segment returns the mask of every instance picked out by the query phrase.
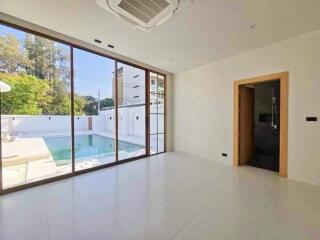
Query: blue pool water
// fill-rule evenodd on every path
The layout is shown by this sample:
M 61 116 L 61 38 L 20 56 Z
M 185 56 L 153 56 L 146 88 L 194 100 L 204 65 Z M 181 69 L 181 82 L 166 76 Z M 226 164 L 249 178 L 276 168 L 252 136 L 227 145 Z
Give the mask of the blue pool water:
M 115 139 L 97 135 L 79 135 L 75 137 L 75 160 L 77 161 L 91 158 L 95 158 L 97 159 L 105 157 L 115 155 Z M 65 164 L 70 162 L 71 156 L 71 136 L 64 136 L 62 137 L 53 137 L 45 138 L 44 140 L 50 152 L 57 164 Z M 119 141 L 119 151 L 133 152 L 144 148 L 146 147 L 122 141 Z

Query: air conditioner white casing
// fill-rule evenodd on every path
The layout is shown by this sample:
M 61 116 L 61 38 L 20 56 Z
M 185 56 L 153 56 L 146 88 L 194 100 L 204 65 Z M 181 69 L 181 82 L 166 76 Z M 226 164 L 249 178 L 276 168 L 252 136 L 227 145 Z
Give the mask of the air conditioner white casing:
M 146 31 L 148 31 L 153 28 L 161 24 L 170 18 L 178 9 L 182 4 L 190 3 L 193 0 L 96 0 L 97 5 L 114 14 L 119 17 Z

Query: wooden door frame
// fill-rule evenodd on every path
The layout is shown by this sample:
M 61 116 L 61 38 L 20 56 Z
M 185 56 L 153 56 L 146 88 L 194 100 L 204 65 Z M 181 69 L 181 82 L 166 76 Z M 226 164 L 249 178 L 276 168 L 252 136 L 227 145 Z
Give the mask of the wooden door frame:
M 239 106 L 239 87 L 242 85 L 261 83 L 278 80 L 280 81 L 280 140 L 279 163 L 279 175 L 283 177 L 287 177 L 288 171 L 288 108 L 288 82 L 289 72 L 282 72 L 278 73 L 267 75 L 251 78 L 240 80 L 234 81 L 234 96 L 233 131 L 233 166 L 239 166 Z

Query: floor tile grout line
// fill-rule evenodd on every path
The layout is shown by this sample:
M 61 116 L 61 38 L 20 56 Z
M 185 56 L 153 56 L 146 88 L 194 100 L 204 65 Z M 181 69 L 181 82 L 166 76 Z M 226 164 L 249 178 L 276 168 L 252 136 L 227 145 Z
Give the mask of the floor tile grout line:
M 128 233 L 122 225 L 120 219 L 112 213 L 108 207 L 106 206 L 105 205 L 100 198 L 100 197 L 96 191 L 89 186 L 88 185 L 89 190 L 96 196 L 98 200 L 101 204 L 104 209 L 110 214 L 115 221 L 114 223 L 119 225 L 123 231 L 129 239 L 129 240 L 133 240 L 132 236 Z M 98 232 L 100 232 L 104 231 L 102 230 L 100 231 Z M 111 226 L 110 224 L 109 228 Z M 97 232 L 96 234 L 98 234 Z
M 212 195 L 208 197 L 208 200 L 198 209 L 196 213 L 191 216 L 190 217 L 183 225 L 180 229 L 180 230 L 177 231 L 172 238 L 172 240 L 173 240 L 188 226 L 193 222 L 195 218 L 201 214 L 206 207 L 210 204 L 211 200 L 217 199 L 217 198 L 226 193 L 227 192 L 223 190 L 223 187 L 220 188 L 218 193 L 212 193 Z M 219 178 L 220 175 L 219 175 L 215 178 Z M 225 170 L 223 169 L 222 171 L 224 172 Z
M 180 236 L 179 234 L 184 231 L 184 229 L 191 227 L 192 228 L 194 223 L 200 214 L 204 212 L 206 208 L 211 201 L 216 202 L 221 195 L 226 194 L 231 190 L 231 192 L 235 191 L 238 192 L 234 186 L 237 187 L 239 183 L 247 189 L 250 189 L 250 184 L 257 179 L 257 176 L 261 176 L 263 175 L 251 174 L 247 173 L 252 173 L 251 170 L 248 172 L 245 168 L 245 171 L 240 170 L 234 173 L 230 172 L 230 169 L 218 168 L 221 170 L 217 171 L 222 173 L 220 174 L 216 174 L 218 176 L 203 177 L 199 182 L 203 183 L 208 184 L 218 178 L 228 173 L 225 177 L 226 181 L 222 181 L 221 184 L 219 183 L 216 184 L 217 188 L 203 188 L 209 190 L 205 192 L 203 191 L 200 193 L 206 193 L 201 195 L 202 196 L 199 200 L 200 204 L 193 204 L 191 201 L 188 205 L 192 206 L 188 214 L 184 214 L 181 222 L 178 226 L 174 228 L 170 235 L 175 239 Z M 67 205 L 69 210 L 64 211 L 60 214 L 64 214 L 67 212 L 75 210 L 74 206 L 83 206 L 87 201 L 91 199 L 100 204 L 101 203 L 102 208 L 106 210 L 110 215 L 114 221 L 112 222 L 121 228 L 128 238 L 132 239 L 136 239 L 134 234 L 130 236 L 129 232 L 133 233 L 126 226 L 125 222 L 119 220 L 123 219 L 116 216 L 118 215 L 114 215 L 115 211 L 111 211 L 113 205 L 111 205 L 111 208 L 104 201 L 103 196 L 104 190 L 100 196 L 99 192 L 99 188 L 95 188 L 94 183 L 96 178 L 94 174 L 93 178 L 88 178 L 78 179 L 81 181 L 75 181 L 76 185 L 71 191 L 77 192 L 77 194 L 71 196 L 77 197 L 71 199 L 73 204 L 77 202 L 77 205 L 72 205 L 73 207 L 69 209 L 69 201 Z M 35 202 L 39 203 L 37 207 L 41 204 L 41 206 L 45 212 L 40 211 L 38 212 L 40 220 L 45 218 L 46 222 L 42 222 L 43 226 L 47 226 L 49 233 L 49 238 L 51 239 L 55 236 L 51 236 L 50 227 L 50 206 L 52 206 L 51 201 L 49 201 L 49 198 L 41 197 L 42 190 L 39 196 L 34 193 L 31 200 L 36 196 Z M 273 181 L 267 174 L 267 178 L 262 178 L 255 186 L 263 188 L 259 189 L 258 195 L 263 197 L 265 193 L 262 192 L 267 192 L 267 196 L 269 190 L 272 196 L 273 192 L 278 193 L 274 187 L 277 181 Z M 267 223 L 269 218 L 268 214 L 273 214 L 273 212 L 270 212 L 270 205 L 272 208 L 273 204 L 269 201 L 265 201 L 261 204 L 261 208 L 265 208 L 267 209 L 262 211 L 258 219 L 259 222 L 264 223 L 267 219 Z M 264 228 L 263 224 L 257 224 L 256 230 L 252 236 L 256 240 L 260 238 L 264 235 Z M 23 233 L 27 230 L 29 234 L 29 227 L 32 231 L 34 225 L 37 225 L 30 222 L 32 224 L 26 228 L 28 221 L 21 226 L 19 231 L 14 233 L 7 237 L 11 238 L 10 236 L 18 234 L 18 236 Z M 160 183 L 165 180 L 166 174 L 155 174 L 156 177 L 160 178 L 160 181 L 156 181 L 156 185 L 150 185 L 153 187 L 155 186 L 156 188 L 149 188 L 153 190 L 155 189 L 158 194 L 158 187 L 157 183 Z M 201 171 L 203 167 L 200 168 L 196 168 L 194 172 L 193 170 L 192 179 L 202 173 L 207 173 L 207 171 Z M 192 164 L 185 169 L 189 179 L 189 176 L 191 171 L 189 167 L 194 165 Z M 168 165 L 169 171 L 171 166 L 173 166 L 173 168 L 177 168 L 181 163 L 179 160 L 179 164 Z M 101 180 L 100 176 L 108 174 L 105 172 L 101 172 L 103 173 L 98 175 L 98 180 Z M 215 176 L 215 174 L 216 170 L 209 168 L 208 172 L 209 174 L 211 170 Z M 180 181 L 180 178 L 170 178 L 174 181 Z M 154 167 L 158 165 L 152 165 L 152 174 L 154 174 Z M 109 192 L 109 187 L 107 194 L 114 194 L 114 190 Z M 84 201 L 80 201 L 80 203 L 77 201 L 73 201 L 76 199 L 84 199 Z M 319 219 L 312 217 L 313 221 L 319 222 Z M 104 230 L 102 229 L 94 232 L 94 235 Z M 135 182 L 139 185 L 134 186 L 139 188 L 140 180 L 138 181 Z M 146 199 L 148 196 L 148 194 L 145 194 L 142 199 Z M 194 189 L 200 184 L 196 183 L 197 184 L 191 188 Z M 24 205 L 19 205 L 17 210 L 19 210 L 21 206 L 24 207 Z M 135 168 L 135 173 L 137 170 L 141 170 L 141 168 Z M 64 186 L 62 190 L 70 189 Z M 111 224 L 103 228 L 110 228 Z M 44 193 L 48 194 L 50 190 L 49 187 L 49 191 L 45 191 Z M 22 195 L 28 198 L 29 201 L 29 195 Z M 275 197 L 282 197 L 285 195 L 280 195 Z M 174 197 L 171 201 L 176 201 Z M 183 176 L 183 174 L 181 175 L 179 171 L 179 176 Z M 118 189 L 119 189 L 119 186 L 114 186 Z M 164 158 L 161 162 L 166 161 Z M 171 174 L 171 170 L 169 176 L 172 177 Z M 270 185 L 270 184 L 272 182 L 272 189 Z M 294 193 L 298 190 L 294 189 Z M 196 196 L 197 200 L 200 197 Z M 137 211 L 136 209 L 140 207 L 138 207 L 133 211 Z M 238 182 L 238 180 L 239 179 L 242 181 Z M 84 195 L 84 198 L 80 197 Z M 191 210 L 195 208 L 197 210 Z M 132 215 L 131 211 L 129 215 Z M 11 230 L 6 232 L 12 232 Z M 169 235 L 170 240 L 172 238 Z M 270 183 L 269 179 L 272 180 Z M 242 187 L 239 191 L 241 192 Z M 38 234 L 37 231 L 34 233 Z M 239 172 L 241 174 L 236 174 Z M 145 182 L 140 182 L 143 184 Z M 121 189 L 121 191 L 126 189 Z M 62 210 L 66 208 L 61 208 Z M 89 196 L 92 195 L 92 198 Z M 165 169 L 161 169 L 164 171 Z M 106 178 L 102 178 L 104 180 Z M 148 178 L 149 180 L 152 178 Z M 134 190 L 132 193 L 134 194 Z M 52 195 L 48 195 L 49 197 Z M 85 191 L 81 190 L 84 189 Z M 146 192 L 150 193 L 149 191 Z M 108 184 L 108 182 L 105 183 Z
M 196 213 L 195 213 L 191 216 L 188 219 L 183 225 L 174 235 L 171 239 L 172 240 L 176 239 L 176 238 L 180 232 L 181 233 L 187 226 L 192 223 L 194 219 L 202 213 L 205 208 L 209 205 L 211 200 L 213 200 L 217 198 L 224 193 L 222 192 L 218 193 L 214 193 L 210 196 L 209 197 L 207 201 L 198 209 Z
M 44 199 L 44 204 L 46 215 L 46 222 L 48 231 L 49 237 L 50 240 L 52 239 L 51 235 L 51 231 L 49 221 L 49 215 L 47 209 L 46 199 Z
M 47 219 L 48 228 L 50 232 L 50 238 L 51 240 L 51 235 L 50 226 L 49 222 L 56 219 L 60 216 L 64 214 L 66 214 L 75 211 L 74 205 L 72 208 L 73 209 L 66 210 L 62 212 L 58 215 L 55 216 L 51 218 L 48 217 L 48 213 L 47 216 L 48 221 Z M 89 189 L 89 192 L 93 193 L 95 196 L 96 197 L 98 198 L 96 193 L 92 192 L 92 190 L 88 184 L 89 183 L 84 182 L 80 184 L 84 184 L 86 187 L 86 189 Z M 114 221 L 114 216 L 111 214 L 109 210 L 105 208 L 105 207 L 99 199 L 97 199 L 100 204 L 100 206 L 109 213 Z M 79 205 L 80 207 L 85 205 L 87 203 L 83 203 Z M 107 227 L 110 227 L 111 225 L 112 224 L 111 222 L 109 226 L 108 224 Z M 98 233 L 100 231 L 99 229 Z M 75 191 L 77 191 L 76 189 Z M 95 232 L 94 234 L 96 234 Z
M 8 238 L 12 237 L 20 233 L 24 233 L 22 232 L 26 231 L 34 226 L 38 225 L 36 224 L 33 224 L 26 226 L 19 231 L 9 234 L 3 237 L 5 238 L 1 239 L 0 240 L 4 240 Z M 45 224 L 48 228 L 47 222 L 48 224 L 47 217 L 48 215 L 47 214 L 46 205 L 45 207 L 45 202 L 41 203 L 44 204 L 43 209 L 43 210 L 45 213 L 45 218 L 46 224 Z M 49 232 L 49 227 L 48 230 Z
M 126 230 L 121 222 L 119 222 L 119 224 L 121 228 L 122 230 L 123 228 L 123 230 L 128 238 L 130 239 L 128 240 L 134 240 L 134 239 L 130 233 Z
M 113 214 L 107 206 L 105 206 L 105 205 L 100 198 L 101 197 L 94 189 L 89 186 L 88 185 L 88 189 L 96 196 L 98 200 L 103 206 L 103 208 L 107 210 L 115 220 L 117 224 L 119 224 L 123 230 L 130 239 L 133 239 L 130 233 L 126 231 L 121 222 L 121 219 Z M 200 207 L 199 212 L 208 204 L 210 200 L 215 198 L 216 197 L 218 197 L 219 193 L 217 195 L 213 198 L 211 197 L 213 197 L 215 193 L 214 193 L 208 197 L 208 201 L 205 203 L 204 203 L 203 207 Z M 198 172 L 193 174 L 195 176 L 197 176 L 201 174 L 201 172 Z M 139 209 L 141 207 L 137 207 L 131 212 L 133 212 Z M 178 230 L 178 231 L 174 236 L 180 232 L 180 230 Z M 175 179 L 178 179 L 178 177 L 175 177 Z M 125 217 L 120 217 L 122 218 L 126 218 L 127 216 Z M 184 227 L 184 225 L 181 230 L 182 231 Z M 197 213 L 194 214 L 197 215 Z M 85 184 L 87 184 L 86 182 Z M 186 224 L 188 224 L 187 222 Z M 98 234 L 97 232 L 96 234 Z

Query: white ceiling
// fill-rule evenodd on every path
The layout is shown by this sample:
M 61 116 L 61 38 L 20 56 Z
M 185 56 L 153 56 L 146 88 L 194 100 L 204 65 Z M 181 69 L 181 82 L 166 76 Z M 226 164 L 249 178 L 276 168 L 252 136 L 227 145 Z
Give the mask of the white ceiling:
M 110 43 L 116 46 L 112 51 L 173 73 L 177 73 L 248 51 L 296 36 L 303 33 L 320 29 L 320 0 L 196 0 L 187 7 L 180 11 L 163 24 L 149 33 L 136 28 L 96 5 L 95 0 L 1 0 L 0 11 L 87 42 L 94 43 L 92 39 L 97 38 L 104 42 L 100 46 L 105 46 Z M 257 25 L 251 30 L 250 25 Z

